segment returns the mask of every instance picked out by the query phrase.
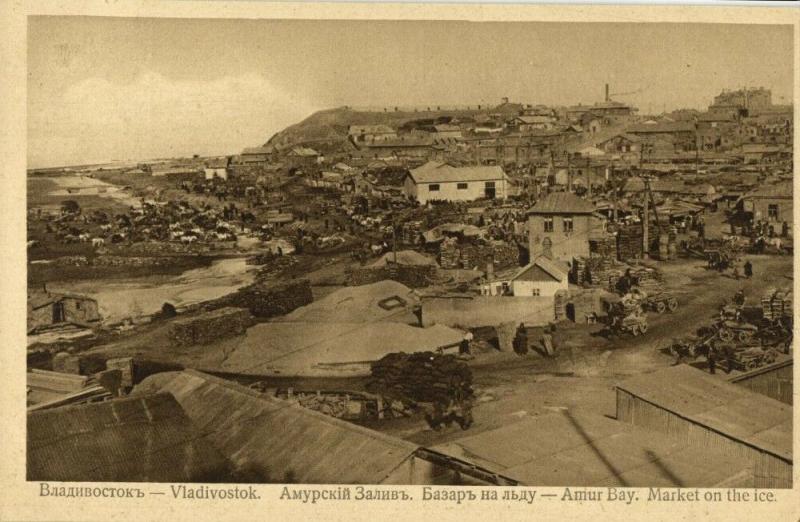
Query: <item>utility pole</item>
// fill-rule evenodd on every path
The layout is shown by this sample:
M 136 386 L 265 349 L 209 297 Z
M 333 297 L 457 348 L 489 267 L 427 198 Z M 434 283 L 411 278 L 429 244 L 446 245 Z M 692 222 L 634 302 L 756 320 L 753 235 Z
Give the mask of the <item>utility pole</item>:
M 612 205 L 613 213 L 612 218 L 614 223 L 616 223 L 618 219 L 617 200 L 617 188 L 616 184 L 615 171 L 612 163 L 609 167 L 610 178 L 612 190 Z
M 649 259 L 649 198 L 648 196 L 650 191 L 649 178 L 643 177 L 645 188 L 642 222 L 643 224 L 643 259 Z
M 392 216 L 392 240 L 393 258 L 393 262 L 396 267 L 397 265 L 397 245 L 396 228 L 397 224 L 394 216 Z
M 695 176 L 699 175 L 699 152 L 700 146 L 699 142 L 698 121 L 696 116 L 694 120 L 695 142 Z
M 570 158 L 569 153 L 565 151 L 564 154 L 566 158 L 567 176 L 567 190 L 568 192 L 572 192 L 572 172 L 570 162 Z

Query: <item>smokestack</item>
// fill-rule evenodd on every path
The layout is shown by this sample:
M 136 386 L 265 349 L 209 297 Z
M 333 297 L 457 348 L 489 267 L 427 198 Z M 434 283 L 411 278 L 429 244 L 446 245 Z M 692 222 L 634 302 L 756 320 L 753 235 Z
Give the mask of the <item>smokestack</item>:
M 605 101 L 608 102 L 610 101 L 609 90 L 609 85 L 607 82 L 605 85 Z

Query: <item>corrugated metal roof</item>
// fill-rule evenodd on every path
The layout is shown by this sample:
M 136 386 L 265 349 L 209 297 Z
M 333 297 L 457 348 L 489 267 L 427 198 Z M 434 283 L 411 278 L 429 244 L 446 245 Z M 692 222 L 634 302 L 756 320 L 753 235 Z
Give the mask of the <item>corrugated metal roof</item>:
M 430 161 L 423 165 L 410 171 L 410 175 L 416 183 L 458 182 L 503 180 L 506 176 L 502 168 L 498 166 L 479 166 L 455 167 L 444 162 Z
M 27 463 L 27 480 L 70 481 L 191 482 L 210 481 L 225 475 L 228 468 L 226 460 L 211 444 L 200 437 L 174 398 L 167 394 L 130 398 L 92 404 L 36 411 L 28 414 Z
M 528 212 L 530 214 L 586 214 L 594 212 L 595 209 L 593 204 L 586 200 L 581 198 L 570 192 L 554 192 L 539 200 Z
M 161 389 L 173 395 L 196 426 L 203 432 L 208 434 L 207 438 L 240 469 L 245 469 L 259 474 L 262 482 L 293 482 L 319 484 L 380 484 L 417 450 L 419 446 L 299 406 L 293 403 L 258 393 L 236 384 L 195 371 L 186 371 L 173 375 Z
M 462 458 L 495 470 L 525 485 L 548 486 L 712 487 L 729 481 L 748 467 L 748 463 L 704 448 L 692 448 L 683 443 L 652 431 L 619 422 L 598 414 L 568 411 L 534 417 L 433 448 L 443 453 Z M 746 480 L 735 485 L 742 486 L 749 485 Z
M 616 387 L 689 420 L 783 458 L 792 460 L 792 408 L 786 404 L 719 379 L 687 365 L 679 365 L 652 373 L 641 375 L 625 381 Z

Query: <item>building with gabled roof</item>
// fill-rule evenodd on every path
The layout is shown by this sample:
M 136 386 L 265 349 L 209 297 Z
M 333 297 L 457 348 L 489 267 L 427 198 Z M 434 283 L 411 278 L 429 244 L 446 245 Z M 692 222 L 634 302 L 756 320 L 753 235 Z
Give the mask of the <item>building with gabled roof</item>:
M 754 222 L 765 221 L 776 226 L 786 221 L 789 230 L 792 231 L 793 219 L 793 185 L 791 181 L 759 186 L 743 195 L 737 205 L 746 218 L 752 219 Z
M 409 172 L 404 181 L 404 191 L 407 196 L 423 204 L 433 200 L 446 201 L 470 201 L 483 198 L 492 199 L 505 199 L 509 193 L 510 180 L 501 167 L 497 166 L 476 166 L 456 167 L 444 162 L 436 161 L 430 161 Z
M 33 481 L 215 482 L 228 478 L 228 461 L 194 426 L 173 396 L 165 392 L 145 397 L 134 397 L 97 403 L 40 410 L 29 412 L 27 418 L 27 479 Z
M 351 125 L 348 130 L 348 136 L 357 144 L 373 141 L 378 141 L 390 139 L 396 139 L 398 136 L 396 130 L 386 125 L 380 124 L 376 125 Z
M 679 365 L 628 379 L 617 385 L 617 420 L 656 431 L 695 446 L 712 448 L 730 457 L 738 458 L 748 464 L 754 476 L 754 487 L 790 488 L 792 483 L 792 409 L 789 405 L 718 378 L 688 365 Z
M 485 283 L 482 287 L 482 295 L 512 295 L 516 297 L 532 296 L 537 297 L 552 297 L 560 290 L 568 290 L 568 281 L 569 267 L 562 263 L 540 256 L 527 265 L 518 269 L 507 278 L 500 277 Z
M 570 263 L 574 257 L 589 256 L 589 239 L 604 230 L 605 220 L 595 213 L 595 208 L 592 203 L 569 192 L 553 192 L 538 201 L 528 212 L 528 228 L 530 256 L 534 259 L 541 256 Z
M 393 484 L 400 485 L 452 483 L 459 474 L 467 485 L 516 485 L 500 475 L 455 457 L 449 457 L 414 444 L 301 406 L 198 371 L 189 371 L 155 374 L 141 384 L 173 396 L 205 440 L 212 443 L 232 464 L 234 471 L 244 473 L 262 483 L 351 484 Z

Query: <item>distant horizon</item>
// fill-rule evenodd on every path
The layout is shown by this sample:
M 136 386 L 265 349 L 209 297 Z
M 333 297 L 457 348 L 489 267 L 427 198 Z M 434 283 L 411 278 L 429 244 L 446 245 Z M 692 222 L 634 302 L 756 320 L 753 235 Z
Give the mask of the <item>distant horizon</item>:
M 160 158 L 230 155 L 264 143 L 276 133 L 318 111 L 343 107 L 448 106 L 498 105 L 505 96 L 512 102 L 561 106 L 602 102 L 604 85 L 610 84 L 612 99 L 638 107 L 640 114 L 655 115 L 681 109 L 704 110 L 723 89 L 764 87 L 773 90 L 773 104 L 792 104 L 793 88 L 792 25 L 568 23 L 538 22 L 227 20 L 65 17 L 30 17 L 28 30 L 28 165 L 30 169 L 58 167 Z

